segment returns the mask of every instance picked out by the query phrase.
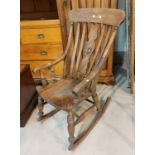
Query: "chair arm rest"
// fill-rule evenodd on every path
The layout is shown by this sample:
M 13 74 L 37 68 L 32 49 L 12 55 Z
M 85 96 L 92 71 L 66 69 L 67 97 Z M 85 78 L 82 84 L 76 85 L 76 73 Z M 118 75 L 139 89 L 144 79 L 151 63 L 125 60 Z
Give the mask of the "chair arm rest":
M 78 84 L 74 87 L 72 92 L 74 93 L 72 94 L 78 95 L 78 94 L 89 82 L 89 80 L 85 78 L 86 79 L 84 79 Z
M 55 60 L 47 64 L 41 65 L 34 68 L 33 71 L 34 73 L 37 72 L 41 71 L 42 69 L 46 69 L 50 68 L 55 65 L 57 64 L 65 58 L 65 55 L 62 55 L 62 56 Z
M 93 72 L 92 72 L 78 84 L 74 87 L 72 92 L 77 95 L 78 95 L 79 92 L 91 82 L 92 82 L 92 81 L 96 76 L 98 72 L 98 70 L 97 70 Z

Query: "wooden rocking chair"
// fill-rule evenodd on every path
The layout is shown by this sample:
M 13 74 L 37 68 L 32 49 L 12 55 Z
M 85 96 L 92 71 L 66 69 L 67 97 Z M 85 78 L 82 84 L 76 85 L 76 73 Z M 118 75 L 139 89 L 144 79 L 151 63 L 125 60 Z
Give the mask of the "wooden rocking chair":
M 101 9 L 97 8 L 93 9 L 84 8 L 82 9 L 77 9 L 69 11 L 70 28 L 67 46 L 64 52 L 61 57 L 54 61 L 46 65 L 43 65 L 34 69 L 34 72 L 40 72 L 42 81 L 43 87 L 39 92 L 40 96 L 38 105 L 39 113 L 39 120 L 42 120 L 51 116 L 61 110 L 64 110 L 68 112 L 67 120 L 68 124 L 69 140 L 70 144 L 68 149 L 70 150 L 77 146 L 81 141 L 94 126 L 99 119 L 102 115 L 106 108 L 110 100 L 110 97 L 108 97 L 104 104 L 100 103 L 96 91 L 96 87 L 98 76 L 100 72 L 105 66 L 106 62 L 109 52 L 109 50 L 115 38 L 117 29 L 118 27 L 124 19 L 125 15 L 123 11 L 116 9 Z M 63 77 L 59 81 L 48 83 L 47 82 L 43 75 L 43 70 L 51 70 L 51 68 L 62 60 L 64 61 L 64 68 Z M 96 108 L 97 113 L 87 129 L 83 132 L 76 138 L 74 136 L 75 126 L 85 118 L 92 108 Z M 84 100 L 88 101 L 93 105 L 80 115 L 74 112 L 74 108 L 75 108 Z M 56 109 L 46 114 L 43 114 L 43 109 L 45 102 L 55 106 Z M 52 69 L 52 74 L 54 79 L 55 75 Z M 93 100 L 87 99 L 91 96 Z M 72 39 L 75 34 L 75 40 Z

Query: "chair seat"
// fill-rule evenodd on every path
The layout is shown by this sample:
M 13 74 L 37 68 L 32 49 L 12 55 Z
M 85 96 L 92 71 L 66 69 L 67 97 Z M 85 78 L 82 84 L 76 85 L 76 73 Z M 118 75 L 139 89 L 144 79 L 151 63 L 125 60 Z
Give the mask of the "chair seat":
M 52 83 L 46 86 L 45 88 L 41 89 L 41 91 L 39 93 L 42 98 L 48 102 L 57 106 L 62 107 L 66 109 L 68 109 L 72 107 L 73 101 L 72 103 L 73 99 L 73 95 L 72 92 L 73 88 L 78 82 L 77 80 L 69 79 L 63 79 L 55 83 Z

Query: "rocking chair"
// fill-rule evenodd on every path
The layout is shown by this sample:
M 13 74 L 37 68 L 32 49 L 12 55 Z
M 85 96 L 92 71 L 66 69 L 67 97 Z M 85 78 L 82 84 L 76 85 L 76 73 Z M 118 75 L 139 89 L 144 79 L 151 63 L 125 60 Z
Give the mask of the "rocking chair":
M 45 65 L 40 66 L 35 68 L 33 72 L 40 72 L 42 81 L 43 87 L 39 92 L 40 96 L 39 97 L 38 105 L 39 113 L 39 120 L 42 120 L 51 116 L 52 116 L 61 110 L 65 110 L 68 114 L 67 119 L 68 124 L 69 140 L 70 144 L 68 149 L 71 150 L 81 142 L 95 125 L 104 112 L 106 108 L 110 101 L 110 97 L 109 96 L 103 104 L 100 102 L 96 92 L 96 86 L 99 74 L 101 70 L 105 67 L 110 48 L 114 41 L 116 35 L 117 29 L 121 23 L 124 19 L 125 15 L 123 11 L 116 9 L 101 9 L 97 8 L 93 9 L 83 9 L 76 9 L 69 12 L 70 27 L 68 41 L 66 48 L 64 52 L 61 57 L 54 61 Z M 74 136 L 75 126 L 85 118 L 92 108 L 96 108 L 97 112 L 94 118 L 87 129 L 82 132 L 76 139 Z M 52 78 L 56 79 L 55 73 L 53 73 L 53 66 L 59 63 L 60 61 L 64 61 L 63 77 L 57 81 L 53 79 L 53 82 L 48 83 L 43 74 L 43 69 L 47 70 L 52 71 Z M 84 100 L 89 102 L 93 105 L 80 115 L 73 111 Z M 43 113 L 43 108 L 45 103 L 52 104 L 56 109 L 46 114 Z M 92 96 L 92 100 L 88 99 Z M 75 40 L 73 39 L 75 34 Z

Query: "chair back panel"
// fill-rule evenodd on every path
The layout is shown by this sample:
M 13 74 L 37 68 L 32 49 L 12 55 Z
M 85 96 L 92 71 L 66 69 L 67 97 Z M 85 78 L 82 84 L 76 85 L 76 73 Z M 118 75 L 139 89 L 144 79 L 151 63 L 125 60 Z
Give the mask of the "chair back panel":
M 71 22 L 71 29 L 74 29 L 70 32 L 69 36 L 73 36 L 72 37 L 70 44 L 69 50 L 66 57 L 65 67 L 68 71 L 68 73 L 64 76 L 78 79 L 82 79 L 84 78 L 92 71 L 96 68 L 100 62 L 102 57 L 104 54 L 107 46 L 116 30 L 115 28 L 123 21 L 124 17 L 124 12 L 120 10 L 112 9 L 77 9 L 69 12 L 69 18 Z M 97 18 L 100 16 L 100 12 L 105 18 L 94 19 L 93 14 L 94 16 L 94 11 Z M 91 18 L 86 18 L 86 16 L 88 16 Z M 110 21 L 113 19 L 113 22 Z
M 114 39 L 116 34 L 116 27 L 123 21 L 124 17 L 124 12 L 120 10 L 112 9 L 106 9 L 109 8 L 117 8 L 117 0 L 68 0 L 70 5 L 69 7 L 71 11 L 68 12 L 69 16 L 69 29 L 71 28 L 74 30 L 70 33 L 71 39 L 71 43 L 65 60 L 64 67 L 64 77 L 70 77 L 78 79 L 82 79 L 86 77 L 91 72 L 95 73 L 94 70 L 102 70 L 106 65 L 108 60 L 108 56 L 111 49 L 109 49 L 113 44 Z M 90 85 L 91 88 L 95 89 L 95 88 L 99 73 L 98 75 L 94 74 L 96 75 L 94 81 Z M 100 20 L 103 15 L 105 17 Z M 107 17 L 108 14 L 111 17 Z M 100 18 L 93 18 L 98 17 Z M 89 14 L 89 19 L 88 17 Z M 101 13 L 101 17 L 100 16 Z

